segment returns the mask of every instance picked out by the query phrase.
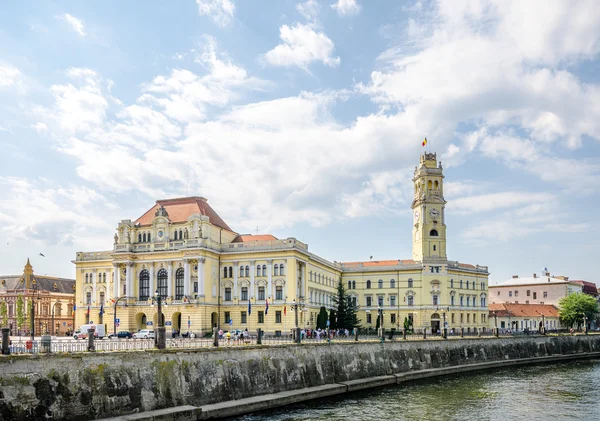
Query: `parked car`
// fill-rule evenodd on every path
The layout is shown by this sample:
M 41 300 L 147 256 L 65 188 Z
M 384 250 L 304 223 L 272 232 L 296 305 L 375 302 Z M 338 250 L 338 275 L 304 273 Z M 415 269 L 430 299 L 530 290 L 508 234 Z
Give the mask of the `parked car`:
M 155 335 L 153 330 L 145 329 L 143 329 L 133 334 L 132 337 L 135 339 L 154 339 Z
M 119 331 L 115 334 L 111 334 L 110 333 L 109 338 L 122 338 L 129 339 L 133 336 L 131 332 L 127 331 Z

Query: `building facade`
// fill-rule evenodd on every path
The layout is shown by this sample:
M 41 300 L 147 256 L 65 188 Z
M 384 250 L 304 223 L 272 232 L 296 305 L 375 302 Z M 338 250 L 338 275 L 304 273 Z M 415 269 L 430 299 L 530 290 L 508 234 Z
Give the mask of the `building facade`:
M 490 303 L 538 304 L 550 304 L 558 307 L 560 299 L 570 294 L 574 293 L 583 292 L 583 284 L 575 281 L 570 281 L 568 277 L 564 276 L 552 276 L 545 268 L 540 276 L 534 273 L 532 277 L 519 277 L 515 275 L 510 279 L 497 285 L 492 285 L 489 287 L 490 295 L 489 299 Z
M 342 281 L 350 297 L 359 307 L 358 317 L 363 327 L 375 327 L 378 311 L 383 312 L 384 328 L 402 328 L 405 319 L 411 319 L 414 328 L 442 329 L 444 325 L 469 331 L 488 326 L 487 288 L 489 272 L 486 266 L 465 264 L 447 259 L 445 205 L 443 190 L 443 169 L 435 154 L 422 154 L 414 173 L 413 228 L 412 233 L 413 259 L 357 262 L 330 262 L 309 251 L 308 245 L 294 238 L 278 239 L 271 235 L 238 235 L 222 220 L 203 197 L 189 197 L 159 201 L 136 221 L 124 220 L 118 224 L 113 250 L 97 252 L 78 252 L 76 258 L 77 303 L 76 326 L 86 323 L 105 323 L 109 332 L 118 324 L 116 329 L 133 331 L 157 325 L 158 319 L 155 295 L 160 297 L 164 306 L 162 311 L 168 335 L 171 331 L 206 333 L 216 326 L 226 329 L 261 329 L 274 334 L 289 332 L 293 327 L 315 328 L 320 306 L 332 309 L 338 281 Z
M 35 275 L 31 264 L 28 258 L 22 275 L 0 275 L 0 302 L 5 302 L 7 307 L 8 326 L 12 335 L 29 335 L 31 331 L 31 308 L 32 302 L 34 307 L 34 332 L 36 336 L 45 333 L 56 335 L 64 335 L 73 331 L 75 296 L 75 280 L 46 276 Z M 18 321 L 18 302 L 20 298 L 23 302 L 23 309 L 24 323 L 20 327 Z
M 539 331 L 542 326 L 548 331 L 558 330 L 563 328 L 560 320 L 558 307 L 547 304 L 526 304 L 504 303 L 491 303 L 489 306 L 489 327 L 492 329 L 498 327 L 499 331 L 505 333 L 509 331 L 513 332 L 528 331 Z

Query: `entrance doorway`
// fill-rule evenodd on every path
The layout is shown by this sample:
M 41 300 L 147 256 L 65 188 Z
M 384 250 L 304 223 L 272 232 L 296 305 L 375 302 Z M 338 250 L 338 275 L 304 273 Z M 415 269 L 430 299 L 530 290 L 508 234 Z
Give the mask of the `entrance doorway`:
M 213 328 L 217 327 L 218 321 L 218 314 L 215 312 L 214 311 L 211 315 L 211 325 Z
M 440 317 L 438 313 L 434 313 L 431 317 L 431 324 L 432 334 L 437 334 L 439 330 L 441 333 L 440 326 Z
M 180 333 L 181 331 L 181 313 L 179 312 L 175 312 L 172 316 L 172 328 L 175 335 L 175 332 Z

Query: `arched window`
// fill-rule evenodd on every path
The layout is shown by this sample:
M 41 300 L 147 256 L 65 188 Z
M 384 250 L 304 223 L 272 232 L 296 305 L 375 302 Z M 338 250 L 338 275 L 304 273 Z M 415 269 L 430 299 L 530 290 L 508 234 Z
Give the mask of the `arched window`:
M 178 232 L 176 231 L 174 231 L 173 238 L 175 240 L 179 239 L 178 238 Z
M 469 282 L 467 279 L 466 284 L 466 289 L 469 289 Z
M 183 299 L 184 293 L 184 270 L 183 268 L 179 268 L 176 272 L 175 281 L 175 300 L 179 300 Z
M 410 296 L 408 296 L 407 300 L 408 306 L 413 306 L 414 304 L 414 298 L 411 294 Z
M 437 179 L 434 183 L 434 189 L 437 190 L 438 190 L 439 186 Z
M 396 280 L 392 279 L 390 281 L 390 288 L 395 288 L 395 281 Z
M 434 229 L 432 229 L 429 234 L 432 237 L 437 237 L 438 235 L 438 231 Z
M 451 306 L 454 306 L 455 304 L 455 298 L 453 294 L 450 298 L 451 302 Z
M 167 270 L 163 268 L 158 271 L 157 278 L 158 284 L 157 282 L 157 287 L 158 295 L 159 295 L 163 298 L 167 298 L 168 289 L 167 285 L 168 281 L 168 277 Z
M 258 265 L 256 267 L 256 274 L 257 278 L 259 276 L 261 276 L 261 267 L 262 266 Z
M 150 242 L 151 240 L 151 235 L 149 232 L 147 235 L 147 242 Z
M 86 272 L 85 277 L 85 283 L 88 283 L 89 276 Z
M 140 233 L 138 233 L 138 243 L 141 243 L 142 241 L 142 234 Z M 143 237 L 144 239 L 145 242 L 145 232 Z
M 470 305 L 470 298 L 471 297 L 467 296 L 467 307 L 471 306 Z
M 356 289 L 356 281 L 352 281 L 352 289 Z
M 378 287 L 379 289 L 383 289 L 383 280 L 380 279 L 378 282 Z
M 431 190 L 432 188 L 432 182 L 430 179 L 428 182 L 428 189 Z
M 464 298 L 462 295 L 460 298 L 460 306 L 462 307 L 464 304 Z
M 182 230 L 179 230 L 179 240 L 182 240 L 183 239 L 183 235 Z
M 280 264 L 280 275 L 282 275 L 282 277 L 285 273 L 284 272 L 284 264 L 282 264 L 284 263 Z
M 232 278 L 233 276 L 233 268 L 231 267 L 229 267 L 229 278 Z
M 437 295 L 433 295 L 432 298 L 432 304 L 435 306 L 439 305 L 438 304 L 438 297 Z
M 144 301 L 148 300 L 150 294 L 149 283 L 150 278 L 148 270 L 145 269 L 140 272 L 139 279 L 139 299 L 140 301 Z
M 462 290 L 463 286 L 463 282 L 461 279 L 459 282 L 459 288 L 461 288 Z
M 279 275 L 279 266 L 280 265 L 276 264 L 274 266 L 274 275 L 277 276 Z
M 433 251 L 436 251 L 436 245 L 433 245 Z
M 368 280 L 366 282 L 366 289 L 370 289 L 371 287 L 371 282 L 372 281 Z
M 249 266 L 246 266 L 245 269 L 245 275 L 246 277 L 250 277 L 250 270 Z
M 352 281 L 348 281 L 348 288 L 349 290 L 352 289 Z
M 227 267 L 225 267 L 224 266 L 223 271 L 224 269 L 223 274 L 224 272 L 223 277 L 226 278 L 227 278 L 228 272 Z
M 267 271 L 266 273 L 267 267 L 268 266 L 264 265 L 262 267 L 262 276 L 267 276 Z
M 408 288 L 412 288 L 413 286 L 413 280 L 414 279 L 410 278 L 408 280 Z

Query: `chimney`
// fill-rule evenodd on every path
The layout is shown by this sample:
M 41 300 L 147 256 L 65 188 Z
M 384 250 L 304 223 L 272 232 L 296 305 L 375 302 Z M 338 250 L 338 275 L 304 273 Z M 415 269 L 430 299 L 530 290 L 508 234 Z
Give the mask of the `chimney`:
M 535 272 L 533 275 L 533 278 L 537 278 L 537 276 Z
M 513 275 L 512 278 L 514 279 L 518 278 L 518 275 Z

